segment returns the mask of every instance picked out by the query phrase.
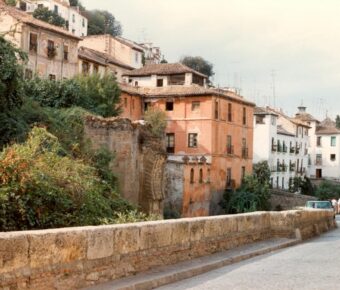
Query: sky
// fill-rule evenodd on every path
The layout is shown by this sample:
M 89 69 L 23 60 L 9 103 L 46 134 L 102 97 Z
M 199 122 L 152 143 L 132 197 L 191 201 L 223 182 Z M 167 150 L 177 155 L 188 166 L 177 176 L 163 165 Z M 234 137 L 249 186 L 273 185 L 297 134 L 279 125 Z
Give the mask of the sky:
M 213 83 L 219 87 L 237 87 L 243 96 L 261 106 L 268 105 L 282 108 L 289 115 L 295 114 L 299 105 L 303 104 L 316 118 L 323 119 L 327 115 L 333 118 L 340 113 L 340 0 L 334 0 L 81 0 L 86 9 L 101 9 L 110 11 L 123 26 L 123 36 L 137 42 L 151 42 L 160 47 L 167 62 L 177 62 L 182 56 L 201 56 L 213 64 L 215 73 Z

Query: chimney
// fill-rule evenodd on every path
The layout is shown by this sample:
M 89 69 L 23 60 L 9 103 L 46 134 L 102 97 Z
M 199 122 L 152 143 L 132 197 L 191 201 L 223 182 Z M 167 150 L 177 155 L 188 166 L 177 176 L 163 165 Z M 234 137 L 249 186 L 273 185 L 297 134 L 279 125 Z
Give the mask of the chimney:
M 306 111 L 306 107 L 302 105 L 298 107 L 299 113 L 302 114 L 300 113 L 305 113 Z

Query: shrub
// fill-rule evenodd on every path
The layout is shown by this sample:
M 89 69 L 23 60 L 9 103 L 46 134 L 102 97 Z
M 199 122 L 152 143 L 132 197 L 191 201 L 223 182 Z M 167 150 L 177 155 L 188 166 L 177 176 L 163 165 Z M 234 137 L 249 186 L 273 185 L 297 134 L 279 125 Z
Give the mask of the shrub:
M 166 118 L 166 114 L 162 111 L 158 109 L 151 108 L 150 107 L 145 114 L 144 119 L 147 125 L 149 125 L 151 130 L 152 135 L 156 137 L 163 137 L 167 124 Z
M 334 183 L 330 181 L 324 180 L 326 181 L 322 181 L 320 185 L 317 188 L 315 194 L 320 200 L 328 200 L 334 198 L 338 199 L 340 196 L 340 185 Z

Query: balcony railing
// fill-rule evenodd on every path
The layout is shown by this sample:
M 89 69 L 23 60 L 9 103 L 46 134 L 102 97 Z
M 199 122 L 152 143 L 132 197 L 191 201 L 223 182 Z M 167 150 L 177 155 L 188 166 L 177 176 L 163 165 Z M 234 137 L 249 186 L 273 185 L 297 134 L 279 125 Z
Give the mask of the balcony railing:
M 290 153 L 293 154 L 295 153 L 295 147 L 290 147 Z
M 298 155 L 300 153 L 300 149 L 301 148 L 297 147 L 296 148 L 295 154 Z
M 283 145 L 282 150 L 284 153 L 287 153 L 288 149 L 286 145 Z
M 295 170 L 296 164 L 291 164 L 289 168 L 290 173 L 291 172 L 294 172 Z
M 272 144 L 272 150 L 271 148 L 272 152 L 276 152 L 277 150 L 277 145 L 276 144 Z
M 243 158 L 247 159 L 248 157 L 248 148 L 242 148 L 242 158 Z
M 278 144 L 277 147 L 277 152 L 282 152 L 283 150 L 283 149 L 282 145 Z
M 227 154 L 229 155 L 233 155 L 234 153 L 234 146 L 230 145 L 228 145 L 227 148 Z

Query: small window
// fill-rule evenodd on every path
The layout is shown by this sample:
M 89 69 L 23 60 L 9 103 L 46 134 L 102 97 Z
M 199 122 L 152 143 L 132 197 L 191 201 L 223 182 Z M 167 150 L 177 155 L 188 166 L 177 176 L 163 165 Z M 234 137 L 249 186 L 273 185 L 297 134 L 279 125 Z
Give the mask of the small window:
M 334 147 L 336 146 L 336 136 L 331 136 L 331 146 Z
M 246 109 L 247 108 L 243 107 L 243 125 L 246 125 Z
M 193 184 L 194 182 L 194 170 L 195 169 L 191 168 L 190 173 L 190 183 Z
M 54 45 L 54 41 L 48 40 L 47 55 L 50 58 L 54 58 L 56 55 L 56 50 Z
M 135 54 L 135 62 L 138 63 L 139 61 L 139 54 L 137 51 Z
M 321 137 L 322 136 L 317 136 L 317 146 L 321 146 L 321 139 L 322 141 Z
M 138 87 L 138 81 L 135 81 L 135 87 Z
M 203 182 L 203 169 L 201 168 L 199 172 L 199 183 L 202 184 Z
M 189 133 L 188 136 L 188 147 L 191 148 L 197 148 L 198 144 L 198 134 L 196 133 Z
M 232 153 L 233 155 L 232 137 L 231 135 L 227 135 L 227 154 L 231 155 Z
M 148 111 L 150 104 L 149 102 L 144 102 L 144 112 Z
M 82 22 L 82 27 L 85 27 L 85 19 L 83 17 Z
M 135 108 L 135 101 L 136 100 L 132 99 L 132 110 L 136 109 Z
M 226 184 L 227 182 L 227 187 L 230 187 L 232 184 L 232 170 L 233 169 L 229 168 L 227 170 L 227 177 Z
M 200 110 L 200 102 L 198 101 L 193 101 L 192 104 L 191 110 L 193 111 L 197 111 Z
M 98 74 L 99 70 L 99 66 L 95 64 L 93 67 L 93 72 L 96 74 Z
M 36 54 L 37 50 L 37 36 L 38 38 L 37 34 L 33 33 L 30 33 L 29 45 L 29 49 L 31 52 L 35 52 Z
M 82 71 L 84 75 L 88 75 L 90 70 L 90 64 L 88 62 L 84 61 L 82 63 Z
M 244 180 L 246 172 L 246 167 L 243 166 L 241 170 L 241 182 Z
M 54 13 L 58 14 L 58 12 L 59 10 L 57 5 L 54 5 Z
M 33 75 L 33 73 L 31 69 L 26 69 L 25 72 L 25 79 L 29 79 L 28 80 L 32 79 Z
M 128 103 L 127 98 L 124 98 L 124 107 L 127 108 Z
M 68 46 L 64 45 L 64 60 L 67 61 L 68 59 Z
M 167 134 L 166 135 L 166 141 L 167 153 L 169 153 L 173 154 L 175 151 L 175 134 L 173 133 L 169 133 Z
M 230 102 L 228 105 L 228 117 L 227 118 L 228 122 L 232 122 L 232 105 Z
M 219 103 L 216 99 L 215 104 L 215 119 L 218 119 L 219 117 Z
M 53 74 L 49 74 L 49 80 L 54 81 L 56 80 L 56 75 Z
M 173 101 L 167 101 L 166 104 L 166 111 L 173 111 L 174 107 L 174 105 Z
M 336 161 L 336 154 L 331 154 L 330 157 L 331 162 L 332 161 Z
M 72 22 L 75 23 L 75 14 L 72 14 Z
M 157 87 L 163 87 L 163 79 L 157 79 Z

